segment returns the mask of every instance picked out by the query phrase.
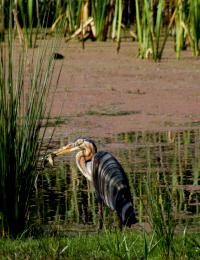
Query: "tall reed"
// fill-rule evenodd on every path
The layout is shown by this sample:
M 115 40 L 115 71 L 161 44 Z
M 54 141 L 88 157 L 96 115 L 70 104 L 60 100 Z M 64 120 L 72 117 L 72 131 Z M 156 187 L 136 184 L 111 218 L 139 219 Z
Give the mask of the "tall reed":
M 0 41 L 4 40 L 4 35 L 5 31 L 4 24 L 4 10 L 5 6 L 4 5 L 4 1 L 1 1 L 0 4 Z
M 135 1 L 136 7 L 136 20 L 138 40 L 139 52 L 139 57 L 144 58 L 148 58 L 152 56 L 152 58 L 156 61 L 161 59 L 166 40 L 165 37 L 162 46 L 161 44 L 161 35 L 164 5 L 164 1 L 163 0 L 159 0 L 157 4 L 157 8 L 155 14 L 154 11 L 154 1 L 150 1 L 144 0 L 142 3 L 137 0 Z M 166 34 L 168 33 L 166 30 Z
M 120 40 L 121 29 L 122 21 L 123 7 L 122 0 L 118 0 L 116 3 L 116 7 L 118 5 L 117 11 L 118 9 L 117 16 L 117 21 L 118 19 L 117 28 L 117 51 L 119 51 L 120 47 L 120 42 L 121 38 Z
M 22 24 L 25 40 L 29 47 L 32 47 L 33 45 L 32 36 L 33 38 L 33 2 L 32 0 L 28 0 L 27 4 L 26 2 L 25 4 L 23 0 L 19 0 L 19 4 L 20 14 L 22 19 L 23 25 Z M 28 17 L 27 15 L 28 12 Z M 17 9 L 17 6 L 16 7 Z
M 105 28 L 108 12 L 108 8 L 107 8 L 109 4 L 110 0 L 104 0 L 106 1 L 98 0 L 93 0 L 91 1 L 92 5 L 92 15 L 94 18 L 94 20 L 96 28 L 96 38 L 99 40 L 105 40 L 107 36 L 107 31 L 104 30 Z
M 200 55 L 199 43 L 200 37 L 200 0 L 189 0 L 189 30 L 191 42 L 190 41 L 192 49 L 194 55 L 196 56 Z
M 23 48 L 16 47 L 13 38 L 14 35 L 12 27 L 11 12 L 10 13 L 10 24 L 7 41 L 7 45 L 0 45 L 0 173 L 0 196 L 1 202 L 0 206 L 1 224 L 0 228 L 2 232 L 15 237 L 25 229 L 28 222 L 30 213 L 29 208 L 30 197 L 33 191 L 34 186 L 34 182 L 36 178 L 36 168 L 38 163 L 40 148 L 43 138 L 41 130 L 45 114 L 47 113 L 46 109 L 48 94 L 50 90 L 51 83 L 54 67 L 54 61 L 51 53 L 53 46 L 48 51 L 47 46 L 38 49 L 38 54 L 34 53 L 33 56 Z M 30 66 L 34 66 L 30 74 L 26 69 Z
M 176 3 L 176 9 L 175 24 L 176 28 L 175 41 L 175 49 L 177 58 L 178 58 L 179 60 L 181 51 L 186 49 L 186 38 L 188 34 L 188 30 L 186 25 L 187 23 L 187 2 L 186 0 L 182 1 L 183 0 L 177 0 Z
M 68 31 L 69 34 L 75 31 L 80 25 L 80 17 L 82 2 L 82 0 L 70 1 L 72 0 L 66 0 L 66 17 L 67 21 Z

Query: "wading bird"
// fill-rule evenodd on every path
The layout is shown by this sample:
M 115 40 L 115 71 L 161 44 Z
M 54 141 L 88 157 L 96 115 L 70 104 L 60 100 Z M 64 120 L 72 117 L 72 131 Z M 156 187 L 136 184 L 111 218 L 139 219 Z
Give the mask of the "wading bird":
M 79 169 L 82 173 L 93 185 L 95 190 L 99 208 L 100 219 L 99 220 L 99 227 L 101 230 L 103 223 L 103 204 L 107 205 L 107 206 L 113 210 L 115 210 L 120 220 L 120 226 L 122 229 L 122 225 L 130 226 L 136 223 L 136 219 L 134 210 L 132 202 L 132 198 L 129 186 L 128 179 L 122 167 L 115 157 L 111 154 L 102 150 L 97 152 L 97 148 L 95 144 L 92 140 L 79 138 L 74 142 L 67 145 L 55 151 L 47 156 L 44 163 L 48 162 L 52 165 L 56 156 L 62 155 L 66 153 L 78 150 L 78 152 L 76 155 L 76 163 Z

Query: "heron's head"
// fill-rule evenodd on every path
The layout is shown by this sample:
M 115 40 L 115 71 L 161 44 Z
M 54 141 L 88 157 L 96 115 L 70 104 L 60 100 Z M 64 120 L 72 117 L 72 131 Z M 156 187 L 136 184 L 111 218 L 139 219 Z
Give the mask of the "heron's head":
M 45 160 L 46 164 L 47 162 L 51 164 L 53 167 L 54 161 L 54 157 L 68 153 L 78 150 L 85 151 L 91 151 L 94 153 L 98 152 L 97 151 L 97 148 L 95 144 L 92 140 L 84 138 L 79 138 L 74 141 L 75 142 L 70 143 L 63 147 L 46 156 Z
M 84 138 L 79 138 L 75 140 L 73 144 L 74 144 L 74 150 L 80 149 L 81 150 L 85 150 L 87 149 L 92 150 L 96 153 L 97 152 L 97 148 L 93 140 Z

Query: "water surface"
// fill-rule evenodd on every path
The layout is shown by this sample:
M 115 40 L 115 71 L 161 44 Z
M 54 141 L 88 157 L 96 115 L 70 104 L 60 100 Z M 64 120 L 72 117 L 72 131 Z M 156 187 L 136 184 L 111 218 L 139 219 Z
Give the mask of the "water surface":
M 111 138 L 97 139 L 96 142 L 99 150 L 106 150 L 112 153 L 119 160 L 128 176 L 134 204 L 139 222 L 140 223 L 149 223 L 151 212 L 150 198 L 165 208 L 170 203 L 170 209 L 177 223 L 177 230 L 183 230 L 186 226 L 188 230 L 195 232 L 200 232 L 200 218 L 199 214 L 200 208 L 200 130 L 197 129 L 174 132 L 138 132 L 122 133 Z M 75 163 L 75 154 L 70 154 L 56 159 L 54 168 L 48 167 L 39 173 L 35 187 L 31 218 L 34 224 L 48 229 L 50 228 L 56 231 L 62 230 L 93 231 L 97 231 L 98 215 L 97 205 L 93 188 L 79 171 Z M 117 224 L 117 216 L 105 207 L 104 214 L 104 221 L 107 228 L 114 228 Z M 51 151 L 60 147 L 60 140 L 51 143 Z M 168 202 L 165 201 L 168 196 Z

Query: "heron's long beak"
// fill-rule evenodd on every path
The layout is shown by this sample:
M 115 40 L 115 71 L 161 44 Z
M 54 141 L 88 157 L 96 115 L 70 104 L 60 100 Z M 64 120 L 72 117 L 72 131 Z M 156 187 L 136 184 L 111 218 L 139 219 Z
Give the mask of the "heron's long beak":
M 62 154 L 68 153 L 75 150 L 76 146 L 75 148 L 74 143 L 71 143 L 67 145 L 62 147 L 62 148 L 59 149 L 53 152 L 54 155 L 57 156 L 64 155 Z
M 54 163 L 54 158 L 57 156 L 63 155 L 63 154 L 71 152 L 78 149 L 78 147 L 73 144 L 75 143 L 71 143 L 61 148 L 46 156 L 44 163 L 44 164 L 48 163 L 52 165 L 53 167 Z

